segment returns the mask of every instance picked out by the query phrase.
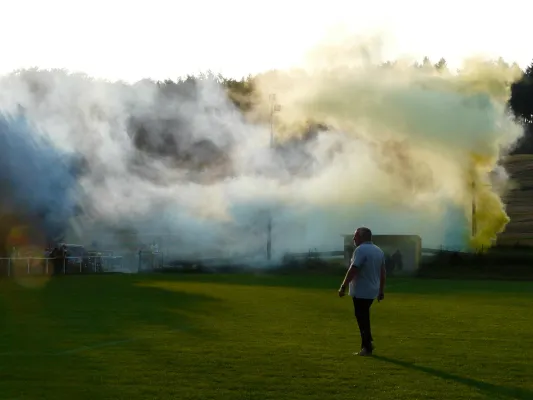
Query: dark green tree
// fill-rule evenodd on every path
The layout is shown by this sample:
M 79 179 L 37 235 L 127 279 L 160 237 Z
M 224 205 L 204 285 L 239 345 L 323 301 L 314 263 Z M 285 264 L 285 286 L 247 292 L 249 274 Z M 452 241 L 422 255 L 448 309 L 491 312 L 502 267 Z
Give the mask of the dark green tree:
M 512 111 L 517 120 L 523 124 L 525 129 L 525 135 L 514 152 L 517 154 L 524 153 L 528 154 L 533 153 L 533 62 L 526 69 L 522 77 L 511 85 L 511 94 L 508 102 L 508 106 Z
M 421 62 L 416 61 L 413 65 L 414 68 L 428 70 L 432 69 L 433 67 L 429 58 L 430 57 L 425 56 Z
M 395 67 L 397 63 L 395 62 L 397 61 L 385 61 L 387 62 L 383 62 L 380 66 L 385 69 L 391 69 Z
M 434 66 L 434 68 L 438 71 L 443 71 L 447 69 L 447 64 L 445 58 L 441 58 Z
M 254 97 L 255 89 L 254 81 L 252 76 L 238 80 L 231 78 L 226 78 L 221 75 L 218 76 L 218 81 L 226 88 L 229 99 L 243 112 L 250 111 L 253 107 L 255 99 Z
M 433 66 L 430 59 L 427 56 L 423 58 L 422 64 L 422 68 L 429 69 L 433 68 Z

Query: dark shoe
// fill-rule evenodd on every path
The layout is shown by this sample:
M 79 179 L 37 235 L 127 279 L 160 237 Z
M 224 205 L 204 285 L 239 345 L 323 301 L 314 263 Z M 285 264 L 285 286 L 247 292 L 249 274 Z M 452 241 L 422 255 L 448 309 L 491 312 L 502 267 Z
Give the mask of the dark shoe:
M 359 356 L 372 356 L 372 350 L 368 350 L 365 348 L 364 348 L 358 353 L 356 354 Z
M 371 342 L 370 349 L 373 351 L 375 348 L 374 344 L 372 343 L 374 342 Z M 363 345 L 361 345 L 361 349 L 362 349 L 366 346 Z

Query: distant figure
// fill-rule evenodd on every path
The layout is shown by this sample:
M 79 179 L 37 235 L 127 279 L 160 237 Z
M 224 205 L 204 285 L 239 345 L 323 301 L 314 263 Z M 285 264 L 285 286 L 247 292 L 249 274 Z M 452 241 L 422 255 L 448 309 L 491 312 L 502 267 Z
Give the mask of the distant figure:
M 66 258 L 67 254 L 66 247 L 65 245 L 59 246 L 61 247 L 55 246 L 53 249 L 50 254 L 50 258 L 52 258 L 53 266 L 53 275 L 57 275 L 62 273 L 65 267 Z
M 353 300 L 354 310 L 361 336 L 361 350 L 357 355 L 364 356 L 368 356 L 372 354 L 373 348 L 373 340 L 371 332 L 370 315 L 370 309 L 373 302 L 376 297 L 380 301 L 384 299 L 384 290 L 386 277 L 385 256 L 383 251 L 377 246 L 372 243 L 372 234 L 370 229 L 362 227 L 356 230 L 353 239 L 354 243 L 356 247 L 347 273 L 343 282 L 339 290 L 339 296 L 344 297 L 347 285 L 349 285 L 349 294 Z
M 386 272 L 388 276 L 392 275 L 394 269 L 394 265 L 393 260 L 390 254 L 387 253 L 385 256 L 385 264 Z
M 53 247 L 49 253 L 48 257 L 52 260 L 53 270 L 53 275 L 57 274 L 58 265 L 57 267 L 58 262 L 57 259 L 59 250 L 58 249 L 56 245 L 55 247 Z
M 402 271 L 403 267 L 403 258 L 401 253 L 398 248 L 393 255 L 392 258 L 394 266 L 394 269 L 397 269 L 398 271 Z
M 461 258 L 458 252 L 456 251 L 454 252 L 453 252 L 450 258 L 450 264 L 453 266 L 457 266 L 460 264 Z

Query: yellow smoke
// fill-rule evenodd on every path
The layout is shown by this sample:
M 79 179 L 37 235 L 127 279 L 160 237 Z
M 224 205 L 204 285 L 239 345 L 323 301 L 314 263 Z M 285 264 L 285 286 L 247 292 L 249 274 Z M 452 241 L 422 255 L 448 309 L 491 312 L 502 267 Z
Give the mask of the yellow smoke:
M 324 123 L 345 135 L 345 147 L 350 149 L 352 159 L 346 161 L 346 168 L 337 170 L 336 182 L 351 182 L 347 188 L 337 184 L 334 193 L 320 189 L 308 192 L 307 198 L 316 197 L 318 202 L 332 205 L 341 203 L 358 205 L 371 202 L 390 209 L 415 202 L 425 211 L 441 200 L 465 209 L 465 220 L 472 222 L 472 196 L 475 195 L 477 232 L 475 236 L 465 238 L 465 243 L 474 248 L 488 248 L 509 221 L 501 199 L 491 186 L 489 175 L 501 157 L 500 150 L 509 148 L 522 134 L 522 128 L 509 117 L 506 108 L 510 84 L 522 74 L 517 65 L 507 65 L 502 60 L 492 61 L 473 59 L 466 61 L 459 72 L 431 67 L 413 68 L 411 60 L 380 66 L 379 51 L 374 48 L 376 42 L 353 45 L 353 37 L 323 44 L 315 50 L 305 69 L 288 71 L 272 71 L 258 77 L 257 84 L 262 102 L 261 112 L 269 108 L 269 95 L 273 93 L 283 109 L 275 116 L 278 134 L 281 138 L 312 121 Z M 356 170 L 365 170 L 364 179 Z M 358 164 L 354 159 L 366 160 Z M 320 182 L 323 189 L 326 179 Z M 473 181 L 476 189 L 472 194 Z
M 487 179 L 487 175 L 492 169 L 497 160 L 480 154 L 472 153 L 472 172 L 470 177 L 472 192 L 471 196 L 474 203 L 475 207 L 470 216 L 470 222 L 475 224 L 476 229 L 474 234 L 469 238 L 470 247 L 475 250 L 482 251 L 491 247 L 498 234 L 504 231 L 505 227 L 510 220 L 505 211 L 504 205 L 500 197 L 492 189 L 491 183 Z

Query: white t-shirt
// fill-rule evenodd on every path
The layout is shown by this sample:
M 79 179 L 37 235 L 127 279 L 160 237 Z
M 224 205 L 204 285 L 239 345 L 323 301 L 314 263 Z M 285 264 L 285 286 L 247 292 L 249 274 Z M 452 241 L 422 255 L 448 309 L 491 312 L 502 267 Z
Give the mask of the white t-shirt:
M 350 265 L 358 269 L 358 273 L 355 279 L 349 283 L 349 296 L 366 299 L 375 299 L 379 294 L 381 270 L 385 258 L 384 253 L 379 247 L 370 242 L 364 242 L 354 250 L 353 256 Z

